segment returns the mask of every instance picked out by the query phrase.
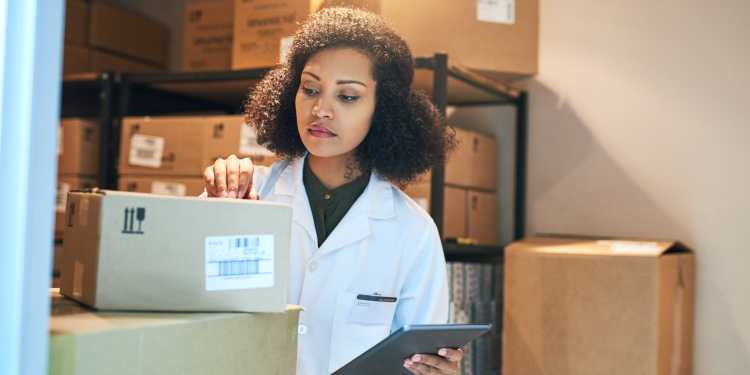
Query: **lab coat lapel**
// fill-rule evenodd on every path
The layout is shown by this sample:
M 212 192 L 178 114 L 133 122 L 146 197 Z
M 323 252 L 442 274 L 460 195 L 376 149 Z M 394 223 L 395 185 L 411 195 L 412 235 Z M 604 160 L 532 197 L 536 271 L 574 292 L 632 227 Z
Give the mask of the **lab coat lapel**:
M 307 194 L 303 184 L 302 177 L 304 162 L 304 157 L 294 160 L 282 171 L 274 187 L 274 194 L 279 195 L 292 196 L 293 221 L 302 227 L 315 245 L 312 247 L 317 247 L 317 236 Z
M 380 177 L 375 173 L 373 173 L 366 189 L 325 241 L 320 248 L 321 254 L 332 253 L 364 239 L 371 235 L 372 225 L 371 221 L 391 218 L 395 215 L 394 210 L 393 193 L 391 184 Z

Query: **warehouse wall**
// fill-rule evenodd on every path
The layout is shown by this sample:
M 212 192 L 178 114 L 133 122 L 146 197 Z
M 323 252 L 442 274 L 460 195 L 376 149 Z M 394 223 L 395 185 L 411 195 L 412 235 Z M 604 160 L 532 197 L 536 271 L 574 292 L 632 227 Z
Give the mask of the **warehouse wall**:
M 750 127 L 748 123 L 750 75 L 750 2 L 743 0 L 712 2 L 693 0 L 614 0 L 606 1 L 570 0 L 541 0 L 540 74 L 530 85 L 530 141 L 528 223 L 530 231 L 667 238 L 680 239 L 695 249 L 698 263 L 696 315 L 695 374 L 750 374 L 750 271 L 750 253 L 746 236 L 750 231 Z

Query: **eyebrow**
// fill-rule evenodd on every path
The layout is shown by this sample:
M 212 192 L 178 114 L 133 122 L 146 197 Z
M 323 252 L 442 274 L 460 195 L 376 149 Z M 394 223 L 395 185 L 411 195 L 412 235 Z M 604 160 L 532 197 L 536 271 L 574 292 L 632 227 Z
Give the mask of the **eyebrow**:
M 364 83 L 360 81 L 352 80 L 337 80 L 336 83 L 339 84 L 358 84 L 366 87 L 368 86 Z M 303 71 L 302 74 L 307 74 L 319 81 L 321 80 L 320 77 L 308 71 Z

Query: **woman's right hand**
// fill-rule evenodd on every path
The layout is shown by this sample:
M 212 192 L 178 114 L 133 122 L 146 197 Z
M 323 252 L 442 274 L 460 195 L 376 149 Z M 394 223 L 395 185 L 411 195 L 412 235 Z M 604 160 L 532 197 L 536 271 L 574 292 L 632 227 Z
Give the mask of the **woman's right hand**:
M 216 197 L 246 199 L 259 199 L 252 186 L 254 169 L 252 161 L 248 158 L 239 159 L 235 155 L 231 155 L 225 159 L 220 158 L 216 160 L 214 164 L 206 168 L 203 175 L 206 191 L 209 197 Z

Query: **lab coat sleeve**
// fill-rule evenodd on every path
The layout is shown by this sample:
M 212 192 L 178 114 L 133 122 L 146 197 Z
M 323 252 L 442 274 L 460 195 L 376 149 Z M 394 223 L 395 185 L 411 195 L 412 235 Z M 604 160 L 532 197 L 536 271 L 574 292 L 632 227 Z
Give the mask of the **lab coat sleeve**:
M 430 220 L 426 229 L 417 243 L 417 256 L 412 259 L 412 263 L 400 294 L 394 321 L 391 327 L 391 332 L 407 324 L 444 324 L 448 322 L 449 310 L 449 302 L 446 263 L 440 238 L 434 223 Z

